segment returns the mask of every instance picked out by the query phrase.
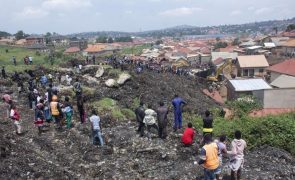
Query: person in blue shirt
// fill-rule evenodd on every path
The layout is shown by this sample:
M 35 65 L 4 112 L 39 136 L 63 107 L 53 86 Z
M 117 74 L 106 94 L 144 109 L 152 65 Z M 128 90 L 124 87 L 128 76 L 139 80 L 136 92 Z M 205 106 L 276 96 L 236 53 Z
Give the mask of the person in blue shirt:
M 185 106 L 186 102 L 176 94 L 173 100 L 172 99 L 172 104 L 174 107 L 174 131 L 178 130 L 176 129 L 181 129 L 182 127 L 182 108 L 184 104 Z

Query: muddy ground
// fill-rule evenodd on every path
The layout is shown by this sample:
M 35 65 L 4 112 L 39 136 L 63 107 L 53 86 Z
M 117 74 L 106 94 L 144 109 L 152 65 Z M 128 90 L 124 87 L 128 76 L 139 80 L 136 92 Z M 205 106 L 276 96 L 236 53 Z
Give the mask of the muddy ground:
M 103 132 L 106 142 L 106 147 L 98 147 L 91 144 L 90 135 L 90 124 L 88 123 L 82 125 L 78 123 L 78 116 L 74 117 L 74 127 L 69 130 L 57 131 L 53 125 L 45 132 L 39 136 L 33 124 L 33 112 L 27 106 L 27 98 L 14 93 L 12 95 L 21 112 L 22 124 L 25 134 L 21 136 L 15 135 L 12 122 L 5 117 L 5 108 L 0 109 L 1 116 L 0 127 L 0 179 L 119 179 L 202 179 L 202 168 L 194 163 L 197 159 L 197 147 L 183 147 L 180 142 L 181 132 L 173 133 L 170 125 L 168 139 L 164 141 L 155 137 L 150 142 L 145 138 L 139 138 L 136 132 L 136 123 L 132 121 L 123 121 L 113 122 L 112 126 L 107 125 L 106 121 L 102 118 Z M 185 110 L 201 113 L 207 108 L 218 105 L 201 93 L 202 85 L 183 77 L 170 74 L 157 74 L 149 72 L 145 72 L 139 75 L 133 74 L 133 78 L 120 88 L 108 88 L 101 83 L 96 88 L 96 92 L 89 100 L 93 101 L 104 97 L 108 97 L 118 100 L 121 107 L 131 107 L 133 99 L 140 96 L 142 100 L 155 106 L 159 100 L 165 100 L 169 104 L 175 92 L 180 95 L 189 103 Z M 246 153 L 245 162 L 244 179 L 295 179 L 295 158 L 283 150 L 269 147 L 261 147 Z M 15 85 L 0 88 L 1 93 L 15 90 Z M 104 76 L 99 80 L 103 82 L 108 77 Z M 224 179 L 228 179 L 228 176 L 224 175 Z

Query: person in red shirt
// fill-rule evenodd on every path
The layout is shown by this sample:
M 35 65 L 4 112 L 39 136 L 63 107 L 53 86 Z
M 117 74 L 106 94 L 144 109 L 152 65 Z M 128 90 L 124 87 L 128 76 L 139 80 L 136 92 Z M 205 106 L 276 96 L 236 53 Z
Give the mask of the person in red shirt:
M 194 129 L 192 127 L 192 123 L 188 123 L 188 126 L 185 130 L 181 139 L 183 144 L 186 146 L 189 146 L 193 144 L 193 141 L 195 133 Z

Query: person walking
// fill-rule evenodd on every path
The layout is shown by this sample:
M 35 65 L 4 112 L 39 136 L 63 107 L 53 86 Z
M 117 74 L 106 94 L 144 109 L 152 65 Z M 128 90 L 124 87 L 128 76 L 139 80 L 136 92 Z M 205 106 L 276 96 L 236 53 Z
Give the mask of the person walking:
M 167 135 L 167 129 L 168 117 L 167 119 L 168 112 L 168 108 L 165 106 L 163 101 L 162 101 L 159 103 L 160 107 L 159 106 L 156 112 L 157 112 L 157 118 L 159 130 L 159 138 L 164 139 L 166 139 Z
M 93 140 L 92 138 L 92 140 L 94 145 L 96 145 L 96 139 L 98 139 L 100 144 L 100 146 L 104 146 L 104 142 L 102 136 L 100 122 L 100 118 L 97 114 L 96 110 L 92 110 L 92 114 L 90 118 L 89 119 L 91 123 L 92 135 Z
M 13 55 L 12 59 L 14 66 L 18 65 L 16 63 L 16 57 L 14 56 Z
M 186 102 L 176 94 L 173 100 L 172 99 L 172 104 L 174 107 L 174 131 L 177 131 L 177 129 L 181 129 L 182 127 L 182 109 L 184 104 L 185 106 Z
M 218 147 L 216 143 L 214 142 L 212 142 L 212 138 L 211 134 L 206 134 L 204 137 L 204 139 L 205 145 L 201 148 L 200 157 L 198 164 L 203 166 L 204 170 L 204 179 L 207 180 L 215 180 L 216 172 L 217 171 L 219 166 L 218 151 Z
M 158 133 L 158 126 L 156 124 L 156 119 L 157 113 L 152 109 L 151 105 L 148 105 L 148 109 L 146 110 L 145 111 L 145 116 L 143 121 L 144 123 L 147 127 L 147 135 L 149 140 L 151 140 L 151 128 L 153 128 L 157 130 Z
M 231 155 L 230 156 L 230 160 L 231 176 L 231 180 L 237 180 L 241 179 L 242 170 L 244 162 L 244 150 L 247 146 L 245 140 L 241 139 L 241 131 L 237 130 L 235 132 L 235 138 L 231 143 L 231 151 L 227 151 L 227 154 Z
M 211 115 L 210 111 L 206 110 L 205 113 L 205 117 L 203 119 L 203 135 L 208 134 L 208 133 L 212 135 L 213 131 L 213 117 Z
M 137 132 L 140 133 L 140 137 L 143 137 L 144 135 L 144 126 L 145 126 L 143 122 L 143 120 L 145 116 L 145 113 L 144 104 L 141 100 L 139 107 L 135 110 L 136 119 L 138 123 L 138 127 Z
M 21 135 L 21 130 L 20 119 L 20 115 L 16 108 L 17 107 L 13 104 L 10 111 L 10 117 L 14 122 L 14 124 L 16 132 L 17 135 Z

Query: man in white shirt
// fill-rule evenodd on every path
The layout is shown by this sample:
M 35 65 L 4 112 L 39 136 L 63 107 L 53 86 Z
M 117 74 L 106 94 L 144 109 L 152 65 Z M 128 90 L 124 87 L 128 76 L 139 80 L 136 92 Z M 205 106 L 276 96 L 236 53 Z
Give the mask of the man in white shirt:
M 104 144 L 101 132 L 100 123 L 100 119 L 95 110 L 92 110 L 92 116 L 90 118 L 92 133 L 93 143 L 95 146 L 96 142 L 97 137 L 98 138 L 101 146 L 105 145 Z

